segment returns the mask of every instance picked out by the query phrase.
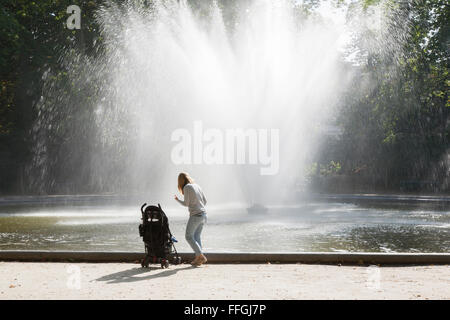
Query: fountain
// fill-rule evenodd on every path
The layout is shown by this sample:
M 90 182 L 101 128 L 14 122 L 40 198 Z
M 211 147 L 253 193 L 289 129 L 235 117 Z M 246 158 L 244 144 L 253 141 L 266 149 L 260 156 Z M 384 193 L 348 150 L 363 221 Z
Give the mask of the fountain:
M 146 3 L 137 1 L 107 2 L 99 9 L 96 16 L 101 29 L 102 40 L 95 55 L 69 50 L 64 58 L 70 90 L 53 85 L 51 72 L 47 75 L 45 93 L 39 106 L 40 113 L 35 125 L 34 161 L 30 166 L 31 185 L 45 193 L 107 193 L 127 195 L 142 195 L 147 201 L 168 202 L 176 189 L 176 177 L 179 171 L 187 171 L 202 185 L 211 203 L 267 203 L 288 201 L 303 171 L 305 163 L 317 148 L 321 129 L 332 119 L 340 97 L 350 82 L 352 71 L 345 59 L 350 38 L 341 14 L 335 15 L 329 10 L 317 10 L 328 14 L 305 16 L 300 1 L 276 0 L 225 2 L 171 0 Z
M 44 76 L 44 90 L 38 106 L 39 113 L 32 133 L 34 137 L 33 160 L 26 175 L 30 180 L 30 189 L 46 194 L 69 194 L 73 195 L 11 199 L 17 206 L 2 206 L 2 230 L 5 249 L 48 249 L 112 251 L 117 250 L 143 250 L 137 230 L 141 203 L 161 203 L 169 215 L 174 234 L 179 238 L 185 232 L 186 212 L 173 201 L 177 176 L 180 171 L 188 171 L 202 187 L 208 200 L 209 226 L 205 229 L 206 249 L 213 251 L 256 252 L 348 251 L 449 252 L 448 200 L 437 206 L 424 207 L 422 199 L 399 204 L 382 201 L 380 207 L 354 204 L 351 196 L 342 202 L 332 198 L 328 203 L 314 201 L 307 195 L 304 202 L 290 202 L 307 163 L 318 149 L 324 128 L 329 127 L 351 82 L 363 53 L 353 50 L 355 32 L 366 26 L 374 37 L 364 39 L 367 50 L 383 50 L 395 58 L 401 55 L 401 44 L 405 41 L 403 20 L 392 29 L 386 21 L 390 17 L 383 14 L 385 0 L 363 14 L 357 10 L 348 16 L 323 0 L 313 13 L 306 15 L 301 1 L 276 0 L 196 1 L 192 0 L 140 1 L 105 1 L 96 13 L 101 37 L 88 53 L 80 49 L 70 49 L 61 57 L 63 73 L 50 69 Z M 117 195 L 130 201 L 125 205 L 113 201 L 104 195 Z M 187 244 L 180 240 L 180 250 L 189 250 Z M 93 193 L 99 201 L 89 201 Z

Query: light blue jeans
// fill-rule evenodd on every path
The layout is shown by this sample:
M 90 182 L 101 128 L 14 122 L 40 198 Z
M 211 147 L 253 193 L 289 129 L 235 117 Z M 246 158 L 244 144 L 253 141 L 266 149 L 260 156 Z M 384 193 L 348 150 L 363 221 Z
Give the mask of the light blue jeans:
M 202 254 L 201 234 L 203 227 L 207 220 L 205 212 L 201 214 L 195 215 L 190 216 L 187 224 L 185 237 L 187 241 L 194 251 L 196 256 Z

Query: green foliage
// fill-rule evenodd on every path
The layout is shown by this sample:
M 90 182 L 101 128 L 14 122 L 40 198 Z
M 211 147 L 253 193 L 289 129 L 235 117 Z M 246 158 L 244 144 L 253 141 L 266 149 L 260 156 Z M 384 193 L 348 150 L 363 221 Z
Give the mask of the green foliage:
M 343 130 L 342 139 L 334 144 L 334 154 L 312 164 L 307 173 L 309 177 L 348 174 L 363 175 L 386 188 L 399 186 L 402 180 L 436 180 L 441 190 L 448 190 L 450 180 L 447 155 L 450 149 L 449 138 L 450 82 L 449 78 L 450 8 L 447 2 L 440 0 L 383 1 L 379 0 L 332 0 L 338 6 L 361 4 L 366 11 L 381 3 L 386 3 L 388 10 L 397 14 L 387 37 L 406 37 L 399 50 L 387 40 L 380 50 L 374 50 L 370 41 L 374 36 L 372 30 L 363 30 L 355 40 L 356 48 L 361 55 L 356 78 L 345 98 L 344 106 L 339 115 L 339 122 Z M 26 192 L 30 189 L 23 185 L 26 164 L 31 161 L 33 125 L 39 111 L 61 119 L 59 127 L 41 128 L 41 134 L 51 140 L 49 156 L 70 153 L 67 142 L 76 135 L 81 136 L 88 148 L 95 149 L 95 145 L 89 144 L 89 136 L 96 128 L 86 120 L 93 111 L 89 106 L 102 89 L 102 77 L 75 82 L 70 75 L 90 66 L 88 58 L 102 53 L 102 39 L 94 17 L 96 9 L 105 1 L 71 0 L 2 0 L 0 11 L 0 126 L 0 192 Z M 85 160 L 83 154 L 68 154 L 64 163 L 52 167 L 53 174 L 63 179 L 65 171 L 79 167 Z M 78 4 L 82 10 L 82 30 L 66 29 L 67 6 Z M 322 0 L 292 1 L 299 20 L 313 13 Z M 233 12 L 244 8 L 248 0 L 218 1 L 228 22 L 233 25 Z M 60 59 L 68 53 L 73 56 L 80 52 L 87 60 L 80 61 L 79 69 L 72 70 Z M 48 82 L 62 93 L 60 97 L 49 96 L 45 104 L 40 103 L 43 92 L 48 92 Z M 53 113 L 54 104 L 68 103 L 67 113 Z M 201 1 L 191 0 L 192 5 L 202 9 Z M 79 181 L 89 176 L 89 172 L 82 172 Z M 81 103 L 86 107 L 77 108 Z
M 341 164 L 332 160 L 328 163 L 324 164 L 316 162 L 311 163 L 305 170 L 305 177 L 308 179 L 319 176 L 329 176 L 339 174 L 341 171 Z
M 367 167 L 366 175 L 380 178 L 380 183 L 386 187 L 396 187 L 404 180 L 429 180 L 436 181 L 439 189 L 448 190 L 449 170 L 447 158 L 450 149 L 449 138 L 449 83 L 448 79 L 449 61 L 449 34 L 450 7 L 441 1 L 410 1 L 396 7 L 408 17 L 407 41 L 403 43 L 402 56 L 394 57 L 388 53 L 367 52 L 367 58 L 361 69 L 360 73 L 346 99 L 347 105 L 340 115 L 340 122 L 344 129 L 344 134 L 341 143 L 342 152 L 340 160 L 345 164 L 344 168 L 346 172 L 351 172 L 357 167 L 363 165 Z M 368 6 L 373 2 L 365 1 Z
M 37 114 L 36 107 L 41 97 L 44 83 L 43 78 L 50 70 L 54 74 L 63 73 L 65 68 L 60 59 L 65 51 L 74 48 L 87 54 L 95 54 L 94 48 L 94 42 L 98 36 L 98 29 L 93 18 L 93 14 L 97 5 L 94 1 L 58 0 L 41 0 L 37 1 L 21 0 L 3 0 L 0 13 L 0 78 L 0 191 L 23 191 L 27 188 L 21 182 L 25 173 L 25 166 L 30 159 L 32 145 L 31 136 L 32 125 Z M 69 16 L 66 12 L 67 7 L 73 4 L 79 5 L 82 11 L 82 30 L 69 30 L 66 26 L 66 21 Z

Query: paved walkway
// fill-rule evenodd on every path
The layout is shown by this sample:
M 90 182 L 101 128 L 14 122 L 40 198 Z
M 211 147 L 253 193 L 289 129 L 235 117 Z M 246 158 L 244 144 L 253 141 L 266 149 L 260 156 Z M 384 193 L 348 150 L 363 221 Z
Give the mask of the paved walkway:
M 105 263 L 101 264 L 87 263 L 32 263 L 0 262 L 0 299 L 181 299 L 185 300 L 198 299 L 357 299 L 450 299 L 450 266 L 444 265 L 436 266 L 378 267 L 287 264 L 215 264 L 194 268 L 187 264 L 161 269 L 156 265 L 148 269 L 142 269 L 140 265 L 128 263 Z

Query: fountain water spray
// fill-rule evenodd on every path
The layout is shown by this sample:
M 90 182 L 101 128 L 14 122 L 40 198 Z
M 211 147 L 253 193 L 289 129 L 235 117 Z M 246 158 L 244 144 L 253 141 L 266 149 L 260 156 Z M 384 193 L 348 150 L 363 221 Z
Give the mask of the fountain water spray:
M 83 192 L 107 192 L 145 195 L 159 201 L 168 200 L 176 189 L 177 172 L 188 171 L 200 183 L 212 202 L 258 202 L 279 201 L 286 192 L 291 191 L 302 172 L 304 163 L 317 146 L 315 138 L 321 126 L 329 121 L 352 75 L 344 61 L 347 53 L 343 50 L 351 39 L 343 21 L 332 20 L 316 15 L 304 16 L 300 2 L 270 0 L 237 2 L 206 2 L 202 3 L 170 0 L 147 3 L 128 1 L 122 4 L 107 2 L 97 12 L 102 38 L 102 51 L 93 58 L 73 51 L 67 53 L 65 59 L 71 84 L 78 87 L 79 96 L 64 96 L 62 88 L 54 88 L 49 80 L 40 108 L 41 112 L 36 125 L 36 141 L 33 168 L 35 184 L 75 193 L 79 184 L 84 186 Z M 192 130 L 197 120 L 216 133 L 239 129 L 249 132 L 269 131 L 278 133 L 278 145 L 266 137 L 265 149 L 277 155 L 279 168 L 271 175 L 261 175 L 260 166 L 254 160 L 251 134 L 244 137 L 244 155 L 232 151 L 236 161 L 214 163 L 173 161 L 172 155 L 176 146 L 173 136 L 179 129 Z M 58 174 L 52 164 L 59 160 L 50 154 L 49 132 L 58 132 L 71 142 L 62 139 L 58 152 L 70 159 L 61 165 Z M 212 141 L 203 135 L 201 143 L 207 148 Z M 216 152 L 222 152 L 216 144 Z

